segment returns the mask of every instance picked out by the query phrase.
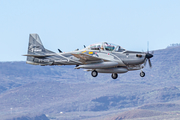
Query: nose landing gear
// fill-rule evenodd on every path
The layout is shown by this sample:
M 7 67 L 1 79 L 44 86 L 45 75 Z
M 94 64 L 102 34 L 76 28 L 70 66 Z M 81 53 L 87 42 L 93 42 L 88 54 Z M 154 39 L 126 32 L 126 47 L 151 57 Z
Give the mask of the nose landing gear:
M 140 74 L 141 77 L 144 77 L 145 76 L 145 72 L 141 71 Z

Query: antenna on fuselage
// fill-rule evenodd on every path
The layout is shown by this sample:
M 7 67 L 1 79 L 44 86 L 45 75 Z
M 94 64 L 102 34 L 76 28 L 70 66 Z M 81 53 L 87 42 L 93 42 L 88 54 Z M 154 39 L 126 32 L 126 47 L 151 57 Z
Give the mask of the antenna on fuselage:
M 58 48 L 59 53 L 61 53 L 63 52 L 59 49 Z

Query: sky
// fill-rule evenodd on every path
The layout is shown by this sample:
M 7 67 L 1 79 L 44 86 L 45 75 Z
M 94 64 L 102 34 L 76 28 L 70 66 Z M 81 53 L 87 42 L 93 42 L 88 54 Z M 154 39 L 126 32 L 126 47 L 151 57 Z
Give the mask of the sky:
M 27 54 L 28 42 L 30 33 L 38 33 L 45 48 L 58 53 L 58 49 L 60 49 L 64 52 L 68 52 L 77 49 L 82 49 L 84 44 L 87 46 L 94 43 L 104 42 L 108 42 L 120 45 L 122 47 L 128 50 L 141 51 L 147 51 L 147 43 L 149 40 L 149 49 L 152 50 L 164 49 L 172 43 L 180 43 L 180 0 L 0 0 L 0 61 L 25 61 L 27 58 L 21 55 Z

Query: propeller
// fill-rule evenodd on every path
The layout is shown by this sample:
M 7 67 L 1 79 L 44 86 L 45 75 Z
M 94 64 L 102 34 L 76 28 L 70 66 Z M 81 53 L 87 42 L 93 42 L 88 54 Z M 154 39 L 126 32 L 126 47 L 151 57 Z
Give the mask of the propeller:
M 152 64 L 150 58 L 152 58 L 154 53 L 154 51 L 151 52 L 153 53 L 149 53 L 149 41 L 147 44 L 147 52 L 145 56 L 145 59 L 144 66 L 146 66 L 147 60 L 151 69 L 152 68 Z

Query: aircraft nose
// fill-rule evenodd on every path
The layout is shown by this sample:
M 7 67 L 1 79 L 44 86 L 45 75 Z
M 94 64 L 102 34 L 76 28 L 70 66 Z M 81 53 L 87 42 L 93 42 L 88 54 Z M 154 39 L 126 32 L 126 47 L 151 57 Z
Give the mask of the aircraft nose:
M 153 57 L 153 55 L 149 53 L 147 53 L 146 56 L 147 59 L 149 59 Z

